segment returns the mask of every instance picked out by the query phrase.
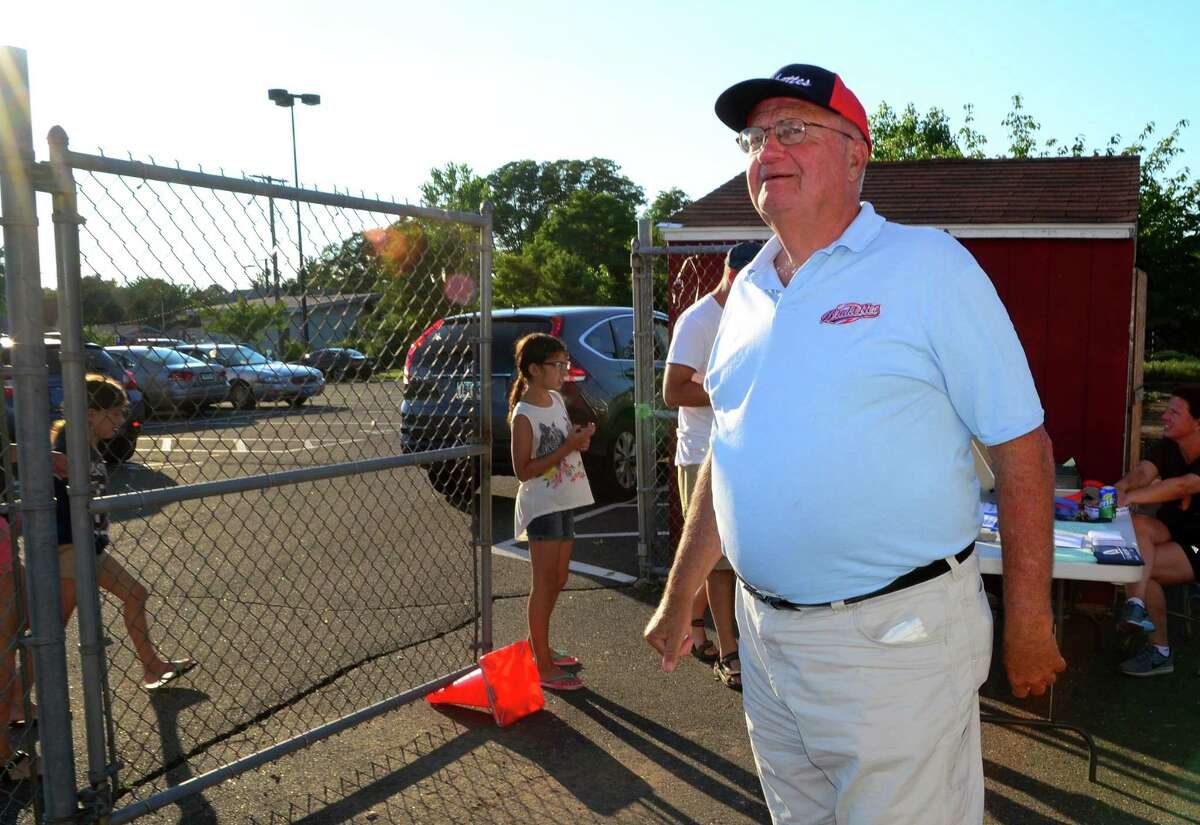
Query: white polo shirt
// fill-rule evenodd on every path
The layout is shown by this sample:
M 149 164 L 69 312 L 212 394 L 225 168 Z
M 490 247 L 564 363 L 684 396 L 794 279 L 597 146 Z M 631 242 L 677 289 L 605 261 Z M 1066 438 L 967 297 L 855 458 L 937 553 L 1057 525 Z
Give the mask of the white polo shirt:
M 714 504 L 724 551 L 738 575 L 756 587 L 798 603 L 821 603 L 873 592 L 908 571 L 963 549 L 978 533 L 978 489 L 969 442 L 972 433 L 990 446 L 1027 434 L 1042 424 L 1043 413 L 1021 344 L 992 284 L 969 253 L 946 232 L 885 222 L 866 202 L 839 240 L 812 255 L 784 288 L 772 263 L 781 246 L 773 237 L 735 282 L 725 308 L 704 383 L 712 401 L 714 428 L 711 444 Z

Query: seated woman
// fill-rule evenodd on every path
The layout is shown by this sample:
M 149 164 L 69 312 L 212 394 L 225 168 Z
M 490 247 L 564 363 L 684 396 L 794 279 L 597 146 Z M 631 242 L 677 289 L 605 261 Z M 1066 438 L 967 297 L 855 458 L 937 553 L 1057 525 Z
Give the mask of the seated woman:
M 1136 655 L 1121 664 L 1121 671 L 1128 675 L 1141 677 L 1172 673 L 1174 668 L 1167 636 L 1164 585 L 1184 584 L 1200 580 L 1200 387 L 1181 387 L 1174 391 L 1163 415 L 1164 439 L 1156 444 L 1133 470 L 1116 484 L 1119 505 L 1161 504 L 1156 517 L 1133 515 L 1133 524 L 1145 566 L 1141 581 L 1128 586 L 1120 623 L 1122 629 L 1134 631 L 1143 630 L 1149 634 L 1148 644 Z

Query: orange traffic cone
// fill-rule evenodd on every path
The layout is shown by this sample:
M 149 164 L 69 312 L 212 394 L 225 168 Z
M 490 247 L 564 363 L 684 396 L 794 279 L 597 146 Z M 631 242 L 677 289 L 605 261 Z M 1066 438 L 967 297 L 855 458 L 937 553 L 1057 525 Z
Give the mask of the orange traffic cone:
M 491 713 L 499 726 L 506 726 L 544 707 L 544 698 L 535 661 L 528 640 L 523 640 L 491 652 L 480 658 L 478 667 L 450 684 L 426 696 L 426 700 L 432 704 L 452 704 L 472 707 Z

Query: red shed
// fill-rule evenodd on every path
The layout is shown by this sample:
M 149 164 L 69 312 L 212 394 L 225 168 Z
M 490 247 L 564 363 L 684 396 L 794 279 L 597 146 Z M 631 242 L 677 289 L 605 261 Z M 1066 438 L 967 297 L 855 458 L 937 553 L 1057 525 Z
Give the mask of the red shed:
M 881 215 L 898 223 L 938 227 L 953 234 L 970 250 L 993 282 L 1012 319 L 1025 350 L 1046 412 L 1046 423 L 1058 463 L 1074 457 L 1084 477 L 1114 480 L 1121 476 L 1139 439 L 1129 437 L 1140 418 L 1134 412 L 1140 375 L 1141 328 L 1144 321 L 1144 278 L 1138 278 L 1134 268 L 1139 186 L 1139 158 L 1125 157 L 1021 159 L 949 159 L 907 162 L 876 162 L 869 165 L 862 195 Z M 770 233 L 750 204 L 742 174 L 681 210 L 661 232 L 669 245 L 768 239 Z M 685 267 L 685 257 L 671 256 L 672 318 L 714 283 L 720 272 L 720 256 L 706 254 Z

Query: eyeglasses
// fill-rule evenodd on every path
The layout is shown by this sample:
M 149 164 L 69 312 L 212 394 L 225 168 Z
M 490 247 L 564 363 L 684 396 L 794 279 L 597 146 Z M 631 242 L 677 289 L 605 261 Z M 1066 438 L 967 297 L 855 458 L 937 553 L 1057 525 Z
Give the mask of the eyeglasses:
M 131 413 L 130 407 L 124 406 L 125 407 L 107 409 L 103 411 L 110 419 L 120 422 L 123 422 L 128 419 Z
M 568 360 L 559 360 L 557 361 L 552 361 L 542 362 L 544 366 L 555 367 L 561 371 L 569 371 L 572 363 Z
M 796 145 L 805 141 L 808 128 L 815 127 L 835 132 L 851 139 L 857 139 L 856 135 L 831 127 L 798 119 L 783 119 L 768 127 L 753 126 L 742 129 L 736 138 L 737 145 L 747 154 L 758 154 L 765 144 L 767 132 L 773 132 L 781 145 Z

